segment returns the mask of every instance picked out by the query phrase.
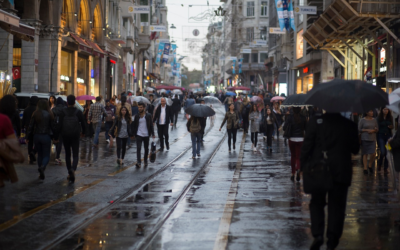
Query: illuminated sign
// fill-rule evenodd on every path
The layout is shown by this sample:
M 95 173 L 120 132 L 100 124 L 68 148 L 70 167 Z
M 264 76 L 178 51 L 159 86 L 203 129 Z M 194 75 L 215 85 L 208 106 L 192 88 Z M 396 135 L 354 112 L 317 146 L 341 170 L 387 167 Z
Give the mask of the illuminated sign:
M 82 83 L 84 83 L 84 79 L 80 78 L 77 78 L 77 82 L 80 83 L 84 84 Z
M 382 65 L 385 61 L 386 57 L 386 52 L 384 48 L 382 48 L 380 52 L 380 59 Z
M 303 70 L 304 75 L 305 74 L 309 72 L 309 68 L 308 67 L 304 67 Z
M 296 44 L 296 59 L 299 59 L 303 57 L 303 51 L 304 47 L 303 38 L 303 30 L 301 30 L 297 33 Z
M 60 78 L 62 81 L 69 81 L 69 77 L 64 75 L 61 75 Z

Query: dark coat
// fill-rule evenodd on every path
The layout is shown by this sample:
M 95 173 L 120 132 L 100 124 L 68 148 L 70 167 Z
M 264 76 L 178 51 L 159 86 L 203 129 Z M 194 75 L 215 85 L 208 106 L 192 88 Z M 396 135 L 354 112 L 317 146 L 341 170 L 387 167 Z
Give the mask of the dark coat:
M 17 136 L 20 137 L 21 131 L 21 122 L 19 114 L 19 112 L 20 111 L 16 110 L 15 111 L 10 119 L 12 123 L 13 128 L 16 132 Z
M 69 107 L 61 109 L 61 113 L 59 115 L 59 122 L 60 126 L 59 129 L 58 134 L 62 135 L 63 123 L 65 115 L 72 115 L 78 109 L 74 107 Z M 84 116 L 82 111 L 78 110 L 76 114 L 81 126 L 81 134 L 85 134 L 85 129 L 86 129 Z M 56 108 L 53 108 L 53 112 L 54 114 L 54 109 Z M 76 135 L 79 136 L 81 135 Z
M 173 102 L 171 107 L 172 107 L 173 112 L 179 112 L 181 109 L 181 101 L 178 99 L 174 99 L 176 98 L 172 99 L 172 103 Z
M 200 119 L 199 117 L 201 129 L 200 133 L 204 135 L 206 126 L 207 118 L 208 117 L 201 117 Z
M 400 133 L 398 129 L 395 135 L 391 141 L 389 143 L 392 148 L 392 152 L 393 156 L 394 166 L 396 171 L 400 172 Z
M 154 128 L 152 120 L 152 115 L 148 113 L 145 114 L 145 116 L 147 125 L 148 133 L 149 131 L 149 136 L 154 136 Z M 137 134 L 139 124 L 140 114 L 138 114 L 134 116 L 134 119 L 132 123 L 132 128 L 133 136 L 136 136 Z
M 315 163 L 321 160 L 322 154 L 322 148 L 326 148 L 328 157 L 327 162 L 331 169 L 334 181 L 348 186 L 351 184 L 352 174 L 352 169 L 351 154 L 357 154 L 359 150 L 358 129 L 355 123 L 336 113 L 328 114 L 313 116 L 308 124 L 302 148 L 300 160 L 302 170 L 308 162 Z M 320 123 L 322 118 L 322 125 L 317 124 L 317 120 Z
M 37 122 L 33 116 L 32 119 L 31 118 L 28 128 L 26 136 L 28 138 L 33 138 L 34 133 L 35 134 L 47 134 L 51 136 L 53 138 L 58 138 L 58 131 L 53 131 L 54 125 L 54 119 L 51 119 L 49 112 L 45 111 L 42 110 L 37 112 L 42 112 L 42 118 L 40 122 Z
M 167 105 L 166 104 L 166 109 L 165 124 L 172 123 L 173 123 L 173 112 L 171 107 Z M 153 123 L 155 123 L 159 124 L 161 112 L 161 105 L 159 105 L 156 110 L 153 120 Z
M 294 115 L 289 115 L 285 122 L 285 124 L 283 128 L 284 132 L 286 130 L 288 126 L 291 126 L 291 135 L 290 133 L 289 137 L 304 137 L 304 132 L 306 129 L 307 125 L 307 121 L 306 117 L 300 114 L 301 123 L 295 123 Z
M 114 135 L 115 131 L 116 128 L 117 130 L 117 138 L 119 134 L 121 128 L 122 122 L 120 117 L 117 117 L 114 121 L 112 126 L 109 131 L 109 134 Z M 134 135 L 132 131 L 132 124 L 127 124 L 127 132 L 129 137 L 135 136 Z

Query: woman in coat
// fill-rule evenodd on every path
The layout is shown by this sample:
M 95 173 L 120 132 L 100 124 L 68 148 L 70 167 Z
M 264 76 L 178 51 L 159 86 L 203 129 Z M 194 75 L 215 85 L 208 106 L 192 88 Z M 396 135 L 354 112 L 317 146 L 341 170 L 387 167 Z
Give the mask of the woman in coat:
M 259 129 L 259 122 L 260 112 L 259 112 L 256 104 L 252 104 L 251 109 L 249 116 L 249 119 L 251 123 L 250 128 L 252 145 L 252 149 L 255 153 L 257 150 L 257 141 Z
M 226 113 L 223 121 L 220 127 L 219 132 L 222 128 L 226 121 L 227 125 L 225 126 L 227 127 L 228 137 L 228 141 L 229 153 L 231 150 L 231 141 L 233 138 L 233 150 L 235 150 L 235 146 L 236 140 L 237 130 L 239 126 L 239 116 L 237 112 L 233 103 L 229 104 L 229 109 Z
M 267 151 L 273 152 L 272 151 L 272 142 L 273 134 L 275 126 L 279 128 L 279 126 L 276 118 L 271 108 L 266 108 L 265 111 L 265 117 L 263 121 L 267 139 Z
M 393 122 L 393 118 L 389 109 L 385 107 L 382 107 L 377 119 L 378 125 L 378 129 L 377 138 L 378 146 L 380 150 L 380 153 L 377 164 L 377 171 L 380 171 L 383 165 L 384 171 L 386 175 L 388 172 L 388 161 L 386 157 L 386 147 L 385 147 L 388 140 L 388 139 L 392 137 Z
M 109 136 L 111 137 L 111 133 L 113 132 L 116 137 L 117 147 L 117 163 L 122 166 L 125 154 L 128 138 L 132 137 L 133 135 L 131 129 L 131 124 L 132 118 L 127 109 L 124 105 L 119 111 L 119 113 L 114 121 L 113 126 L 111 127 Z
M 364 173 L 365 175 L 372 174 L 373 172 L 372 166 L 375 160 L 376 144 L 376 134 L 378 131 L 378 124 L 374 116 L 374 110 L 369 110 L 363 119 L 361 119 L 359 123 L 358 128 L 361 138 L 361 150 L 363 159 Z M 368 160 L 368 154 L 370 159 Z
M 27 138 L 31 138 L 33 134 L 34 146 L 37 151 L 38 155 L 37 161 L 39 174 L 40 174 L 39 178 L 43 181 L 45 178 L 44 172 L 50 160 L 51 142 L 53 136 L 54 118 L 53 114 L 50 110 L 47 100 L 39 100 L 36 111 L 34 112 L 29 125 L 27 133 Z M 58 138 L 58 135 L 54 135 L 54 138 Z M 29 141 L 26 142 L 29 143 Z

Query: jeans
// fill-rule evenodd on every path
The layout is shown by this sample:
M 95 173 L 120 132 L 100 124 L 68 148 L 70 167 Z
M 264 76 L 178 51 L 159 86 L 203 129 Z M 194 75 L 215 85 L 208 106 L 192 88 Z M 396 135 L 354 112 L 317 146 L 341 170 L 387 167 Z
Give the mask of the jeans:
M 141 153 L 142 141 L 144 144 L 144 162 L 146 163 L 148 162 L 149 146 L 149 141 L 150 137 L 149 136 L 147 137 L 136 136 L 137 152 L 137 161 L 140 165 L 141 161 Z
M 93 130 L 95 131 L 94 140 L 93 139 L 93 144 L 98 145 L 99 141 L 99 136 L 101 128 L 101 124 L 103 123 L 100 122 L 95 122 L 97 123 L 92 123 Z
M 377 165 L 380 166 L 384 165 L 384 169 L 387 170 L 388 168 L 388 161 L 386 157 L 387 151 L 385 146 L 388 140 L 391 136 L 392 135 L 386 134 L 379 134 L 378 132 L 377 136 L 378 146 L 380 150 L 380 155 L 378 160 Z
M 168 139 L 169 139 L 168 130 L 168 124 L 160 125 L 158 124 L 157 126 L 158 130 L 158 134 L 160 142 L 160 148 L 163 149 L 164 147 L 164 139 L 165 141 L 165 145 L 168 145 L 169 148 L 169 144 Z
M 50 135 L 46 134 L 35 134 L 34 137 L 34 142 L 35 148 L 38 154 L 37 163 L 39 168 L 45 169 L 48 164 L 50 159 L 51 143 L 51 139 Z
M 125 154 L 126 150 L 126 147 L 128 138 L 121 138 L 117 137 L 116 139 L 117 145 L 117 158 L 120 159 L 124 159 Z M 121 150 L 122 152 L 122 157 L 121 154 Z
M 291 164 L 292 174 L 294 174 L 296 170 L 300 170 L 300 158 L 301 150 L 303 143 L 304 142 L 297 142 L 291 141 L 289 138 L 289 146 L 291 154 Z
M 93 128 L 92 124 L 88 124 L 86 119 L 85 122 L 85 137 L 89 138 L 93 137 L 94 131 L 93 133 Z
M 60 136 L 58 139 L 58 143 L 56 143 L 56 159 L 60 159 L 60 156 L 62 148 L 63 142 L 63 138 Z
M 251 132 L 251 141 L 254 145 L 256 147 L 257 146 L 257 142 L 258 132 Z
M 113 124 L 113 122 L 106 122 L 105 125 L 105 136 L 106 140 L 109 139 L 107 140 L 111 139 L 109 135 L 109 131 Z
M 64 145 L 66 165 L 68 172 L 72 171 L 70 170 L 76 171 L 79 159 L 79 144 L 80 138 L 81 137 L 78 136 L 74 137 L 63 137 L 62 140 Z M 73 160 L 72 161 L 72 166 L 71 163 L 71 149 L 72 151 L 72 156 Z
M 247 116 L 243 117 L 243 125 L 244 133 L 248 133 L 249 123 L 248 115 L 247 117 L 245 117 Z
M 339 244 L 339 240 L 342 235 L 345 217 L 346 203 L 347 199 L 348 187 L 345 185 L 339 183 L 335 183 L 333 190 L 323 193 L 316 193 L 311 195 L 311 200 L 309 205 L 311 221 L 311 231 L 314 238 L 319 237 L 323 237 L 325 228 L 325 219 L 324 208 L 327 203 L 326 200 L 326 196 L 328 193 L 328 220 L 327 233 L 326 235 L 328 239 L 327 246 L 333 249 Z
M 267 124 L 266 127 L 266 131 L 267 143 L 267 147 L 272 147 L 272 136 L 274 129 L 274 125 L 272 124 Z
M 227 129 L 228 135 L 228 146 L 230 151 L 231 147 L 231 141 L 233 138 L 233 145 L 235 145 L 236 141 L 237 129 L 233 128 L 229 129 Z
M 191 133 L 192 149 L 192 154 L 194 158 L 197 155 L 195 154 L 200 155 L 201 138 L 202 134 L 200 132 L 198 133 Z

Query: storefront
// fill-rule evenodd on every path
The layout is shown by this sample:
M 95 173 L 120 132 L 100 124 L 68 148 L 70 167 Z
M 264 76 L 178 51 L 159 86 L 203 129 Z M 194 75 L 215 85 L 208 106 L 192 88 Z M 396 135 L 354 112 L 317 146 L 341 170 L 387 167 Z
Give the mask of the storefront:
M 318 84 L 320 80 L 321 70 L 321 63 L 320 61 L 313 64 L 308 65 L 297 69 L 296 80 L 296 92 L 297 94 L 301 93 L 305 94 Z
M 72 83 L 72 62 L 73 54 L 72 52 L 65 49 L 62 49 L 61 54 L 61 74 L 60 78 L 61 82 L 60 87 L 60 94 L 63 95 L 67 95 L 74 94 L 74 91 Z
M 114 55 L 112 53 L 108 53 L 107 68 L 107 75 L 106 80 L 107 84 L 106 89 L 106 97 L 104 98 L 108 99 L 110 98 L 115 94 L 117 94 L 114 87 L 116 86 L 115 79 L 116 71 L 115 73 L 116 68 L 116 64 L 118 60 L 118 58 Z
M 89 63 L 88 56 L 80 53 L 78 53 L 77 68 L 77 77 L 76 81 L 77 91 L 77 96 L 83 95 L 87 95 L 88 93 L 87 91 L 89 86 L 88 85 L 88 67 Z

